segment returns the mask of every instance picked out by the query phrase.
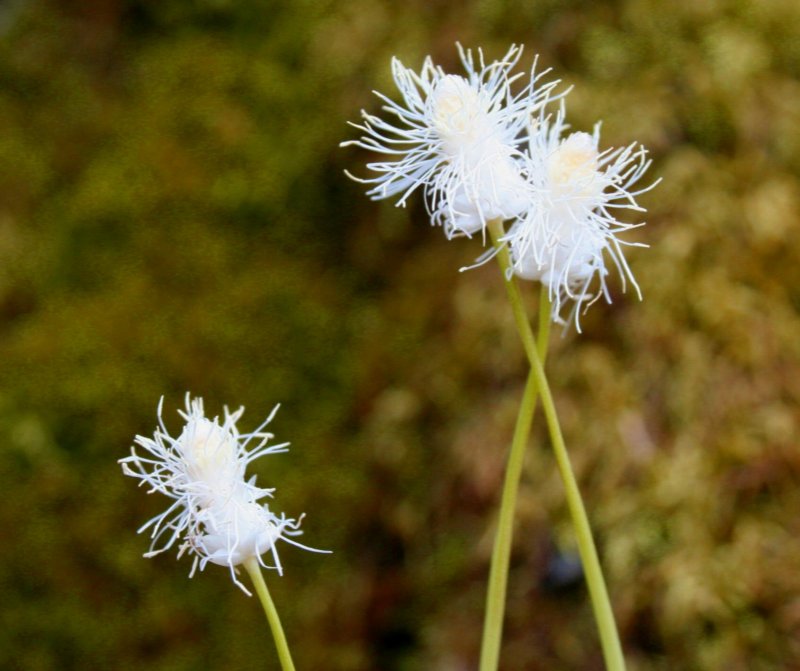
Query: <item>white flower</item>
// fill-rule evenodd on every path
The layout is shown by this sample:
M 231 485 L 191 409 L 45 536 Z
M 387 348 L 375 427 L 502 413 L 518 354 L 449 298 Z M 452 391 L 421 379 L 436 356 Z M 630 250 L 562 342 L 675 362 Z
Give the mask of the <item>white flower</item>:
M 244 592 L 249 593 L 237 577 L 234 567 L 251 558 L 256 558 L 263 567 L 262 554 L 271 551 L 276 571 L 283 573 L 276 547 L 277 540 L 282 540 L 310 550 L 289 538 L 299 534 L 300 519 L 295 520 L 274 513 L 260 500 L 272 496 L 274 490 L 255 486 L 255 476 L 247 481 L 245 475 L 247 465 L 261 456 L 285 452 L 288 444 L 267 445 L 273 434 L 262 431 L 275 415 L 278 405 L 256 431 L 241 435 L 236 425 L 243 412 L 243 407 L 232 413 L 226 407 L 223 421 L 205 418 L 202 399 L 191 399 L 187 393 L 185 411 L 178 411 L 186 423 L 178 438 L 171 437 L 162 420 L 163 397 L 158 406 L 159 425 L 152 438 L 137 435 L 134 443 L 147 452 L 141 457 L 133 447 L 130 456 L 119 460 L 125 474 L 140 479 L 140 484 L 151 487 L 148 493 L 159 492 L 174 500 L 168 509 L 142 526 L 138 532 L 150 530 L 151 546 L 145 557 L 151 557 L 167 550 L 179 541 L 179 557 L 187 550 L 195 554 L 190 577 L 209 562 L 230 567 L 233 580 Z
M 482 231 L 487 221 L 496 218 L 509 219 L 523 212 L 529 201 L 528 186 L 521 172 L 523 157 L 516 147 L 530 119 L 549 99 L 556 82 L 539 86 L 541 77 L 532 70 L 528 84 L 517 94 L 512 93 L 510 85 L 522 75 L 509 75 L 522 53 L 521 47 L 512 46 L 500 61 L 486 65 L 479 49 L 477 68 L 471 51 L 457 45 L 467 77 L 447 74 L 427 57 L 419 74 L 407 68 L 396 58 L 392 61 L 393 77 L 403 99 L 401 105 L 376 92 L 385 105 L 382 109 L 397 118 L 392 124 L 362 110 L 363 125 L 351 124 L 365 133 L 361 139 L 344 143 L 391 156 L 391 160 L 369 163 L 367 167 L 380 174 L 372 178 L 355 180 L 373 185 L 367 193 L 373 200 L 399 195 L 397 205 L 404 206 L 409 195 L 422 185 L 433 224 L 442 225 L 448 237 L 473 234 Z
M 635 144 L 622 148 L 599 151 L 599 123 L 592 134 L 578 132 L 562 137 L 566 129 L 563 104 L 555 119 L 542 114 L 531 123 L 527 175 L 534 197 L 526 214 L 518 218 L 503 239 L 509 244 L 513 272 L 521 278 L 540 281 L 548 287 L 555 321 L 562 321 L 561 312 L 566 300 L 574 301 L 571 313 L 580 332 L 579 315 L 581 306 L 587 307 L 601 296 L 610 302 L 606 281 L 608 273 L 605 261 L 606 253 L 620 272 L 624 289 L 628 280 L 640 296 L 639 288 L 622 252 L 622 245 L 645 246 L 618 239 L 620 232 L 643 225 L 622 223 L 615 218 L 614 211 L 621 209 L 644 211 L 636 202 L 636 197 L 654 186 L 657 182 L 638 190 L 632 189 L 651 163 L 644 148 Z M 599 277 L 599 290 L 595 295 L 589 292 L 594 276 Z

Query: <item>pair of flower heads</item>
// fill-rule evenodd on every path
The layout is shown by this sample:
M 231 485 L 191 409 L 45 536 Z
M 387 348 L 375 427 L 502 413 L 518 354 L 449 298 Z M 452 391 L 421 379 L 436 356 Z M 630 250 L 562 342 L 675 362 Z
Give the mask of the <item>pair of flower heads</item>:
M 618 222 L 614 212 L 624 209 L 642 211 L 635 198 L 656 184 L 638 189 L 636 185 L 651 163 L 644 148 L 636 143 L 617 149 L 599 150 L 599 124 L 590 132 L 568 132 L 565 116 L 565 91 L 558 92 L 559 81 L 544 81 L 549 71 L 536 73 L 536 60 L 526 83 L 519 82 L 526 75 L 511 73 L 521 58 L 522 48 L 513 45 L 501 60 L 486 64 L 481 50 L 477 56 L 457 45 L 466 76 L 447 74 L 428 57 L 419 73 L 405 67 L 396 57 L 392 62 L 392 73 L 403 102 L 397 102 L 378 92 L 390 121 L 362 111 L 363 124 L 351 124 L 364 133 L 360 139 L 342 143 L 386 155 L 388 159 L 367 164 L 377 176 L 354 180 L 371 185 L 367 193 L 373 200 L 398 196 L 397 205 L 404 206 L 411 193 L 421 187 L 432 223 L 441 226 L 448 238 L 479 235 L 485 240 L 489 221 L 509 222 L 498 242 L 509 247 L 512 273 L 522 279 L 540 281 L 548 287 L 553 319 L 559 322 L 565 306 L 580 331 L 579 312 L 602 295 L 610 302 L 604 254 L 609 257 L 620 273 L 624 290 L 627 280 L 640 292 L 622 252 L 623 245 L 643 246 L 618 239 L 618 233 L 642 225 Z M 496 248 L 477 259 L 479 264 L 494 256 Z M 600 287 L 594 294 L 590 288 L 596 275 Z
M 520 59 L 522 49 L 513 45 L 501 60 L 486 65 L 481 51 L 477 59 L 458 45 L 466 76 L 447 74 L 427 57 L 419 74 L 392 60 L 393 77 L 402 97 L 402 105 L 377 92 L 392 122 L 362 111 L 363 124 L 353 124 L 365 134 L 360 139 L 344 143 L 390 156 L 387 160 L 367 164 L 378 176 L 360 180 L 372 185 L 368 193 L 375 200 L 399 195 L 397 205 L 404 205 L 412 192 L 422 187 L 432 223 L 442 226 L 447 237 L 485 235 L 489 221 L 509 222 L 498 242 L 509 247 L 512 274 L 547 285 L 556 321 L 568 301 L 577 327 L 580 308 L 602 295 L 609 300 L 604 253 L 610 257 L 623 279 L 638 287 L 620 249 L 627 244 L 616 235 L 637 225 L 619 222 L 612 213 L 620 209 L 640 210 L 635 197 L 652 187 L 634 188 L 650 163 L 643 148 L 634 144 L 619 149 L 599 150 L 599 124 L 591 133 L 566 131 L 564 99 L 567 92 L 557 92 L 558 81 L 543 82 L 547 71 L 537 74 L 534 66 L 526 83 L 518 83 L 524 75 L 510 73 Z M 273 435 L 264 431 L 278 407 L 254 432 L 243 434 L 236 428 L 243 409 L 210 419 L 205 416 L 202 400 L 186 397 L 183 432 L 173 438 L 162 423 L 162 403 L 158 407 L 159 425 L 152 438 L 137 436 L 130 456 L 120 460 L 124 473 L 173 500 L 166 511 L 150 519 L 139 531 L 149 531 L 152 541 L 147 558 L 178 545 L 178 554 L 194 553 L 191 574 L 211 563 L 228 566 L 235 583 L 246 592 L 235 568 L 253 558 L 266 567 L 264 555 L 272 555 L 272 568 L 282 571 L 276 545 L 279 539 L 310 550 L 296 541 L 301 520 L 273 513 L 265 502 L 275 491 L 258 487 L 244 472 L 256 458 L 286 451 L 287 444 L 268 445 Z M 597 275 L 600 291 L 591 295 L 590 286 Z M 491 257 L 496 247 L 477 260 L 481 263 Z

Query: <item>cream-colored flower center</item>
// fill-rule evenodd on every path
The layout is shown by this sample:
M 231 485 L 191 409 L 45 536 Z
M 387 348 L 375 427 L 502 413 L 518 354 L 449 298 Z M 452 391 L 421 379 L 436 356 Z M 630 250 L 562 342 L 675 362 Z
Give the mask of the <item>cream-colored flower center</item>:
M 539 279 L 548 284 L 566 284 L 588 280 L 594 273 L 601 257 L 604 241 L 602 233 L 592 226 L 591 212 L 602 203 L 605 179 L 599 168 L 598 153 L 594 139 L 590 134 L 580 132 L 569 135 L 547 158 L 547 173 L 552 199 L 549 212 L 547 228 L 541 232 L 546 249 L 537 260 L 536 266 L 531 260 L 523 270 L 528 278 Z
M 226 431 L 216 423 L 205 418 L 201 418 L 187 424 L 179 440 L 188 467 L 189 475 L 195 479 L 212 482 L 217 481 L 235 473 L 237 462 L 237 444 L 230 432 Z
M 548 162 L 548 176 L 552 187 L 561 195 L 568 195 L 589 198 L 599 198 L 602 192 L 602 182 L 598 170 L 598 154 L 593 137 L 589 133 L 579 132 L 568 136 L 551 155 Z
M 490 139 L 493 134 L 487 115 L 486 105 L 476 90 L 462 77 L 454 75 L 446 75 L 438 83 L 432 95 L 432 119 L 434 127 L 444 142 L 446 151 L 455 153 L 466 144 Z

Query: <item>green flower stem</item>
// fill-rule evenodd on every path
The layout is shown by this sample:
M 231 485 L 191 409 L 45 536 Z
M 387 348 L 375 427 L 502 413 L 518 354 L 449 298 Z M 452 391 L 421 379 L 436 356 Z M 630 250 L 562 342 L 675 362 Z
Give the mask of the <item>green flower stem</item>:
M 512 542 L 514 514 L 524 455 L 536 406 L 538 391 L 536 378 L 532 371 L 528 375 L 509 453 L 502 493 L 496 534 L 493 548 L 488 586 L 479 671 L 494 671 L 498 668 L 507 588 L 507 580 Z M 538 352 L 541 358 L 545 358 L 549 334 L 549 310 L 543 305 L 548 315 L 545 325 L 540 326 L 538 342 Z M 547 296 L 543 295 L 542 300 L 547 300 Z
M 295 671 L 295 669 L 277 611 L 268 590 L 262 574 L 260 565 L 255 557 L 250 557 L 243 564 L 253 583 L 264 610 L 274 638 L 279 658 L 283 671 Z
M 488 227 L 494 243 L 498 248 L 497 258 L 505 280 L 505 284 L 517 327 L 540 394 L 557 464 L 565 489 L 565 495 L 575 531 L 587 585 L 597 625 L 607 671 L 625 671 L 625 663 L 613 613 L 588 519 L 571 466 L 540 355 L 537 349 L 516 281 L 513 277 L 506 277 L 510 267 L 509 251 L 498 241 L 504 232 L 501 220 L 490 221 Z M 540 305 L 540 311 L 548 310 L 549 300 Z
M 543 367 L 545 363 L 549 339 L 550 327 L 552 322 L 551 313 L 551 303 L 549 298 L 548 289 L 545 284 L 541 284 L 540 297 L 538 308 L 539 322 L 538 326 L 537 347 L 539 358 Z

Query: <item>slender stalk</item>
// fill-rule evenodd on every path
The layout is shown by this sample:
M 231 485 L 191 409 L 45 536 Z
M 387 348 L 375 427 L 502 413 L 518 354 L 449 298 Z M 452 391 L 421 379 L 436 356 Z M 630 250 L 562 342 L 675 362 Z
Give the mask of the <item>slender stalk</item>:
M 283 671 L 295 671 L 288 645 L 278 614 L 263 577 L 259 563 L 254 556 L 244 561 L 244 566 L 250 577 L 263 607 L 274 638 L 279 658 Z
M 589 593 L 598 629 L 606 667 L 610 671 L 625 671 L 625 662 L 606 586 L 585 508 L 571 466 L 550 390 L 539 353 L 537 349 L 516 281 L 513 277 L 506 278 L 505 284 L 517 327 L 538 388 L 557 464 L 565 489 L 565 496 L 572 520 Z M 502 222 L 494 219 L 488 226 L 494 244 L 499 246 L 497 257 L 504 279 L 511 265 L 508 250 L 498 242 L 503 233 Z M 549 301 L 540 305 L 540 311 L 548 308 Z
M 549 340 L 550 327 L 552 322 L 551 313 L 551 303 L 549 297 L 548 288 L 542 282 L 540 292 L 540 298 L 538 308 L 539 321 L 537 339 L 537 349 L 540 361 L 544 367 Z
M 507 588 L 507 580 L 512 542 L 514 514 L 525 451 L 536 406 L 538 390 L 535 374 L 529 372 L 516 423 L 506 468 L 490 568 L 479 671 L 495 671 L 499 662 Z M 545 359 L 549 336 L 549 306 L 545 289 L 540 304 L 540 309 L 546 316 L 540 323 L 537 346 L 540 357 Z
M 535 377 L 531 372 L 527 380 L 515 428 L 507 463 L 496 532 L 492 554 L 487 594 L 479 671 L 495 671 L 498 665 L 502 636 L 503 621 L 505 609 L 507 582 L 513 531 L 514 514 L 525 449 L 536 405 L 538 390 Z

